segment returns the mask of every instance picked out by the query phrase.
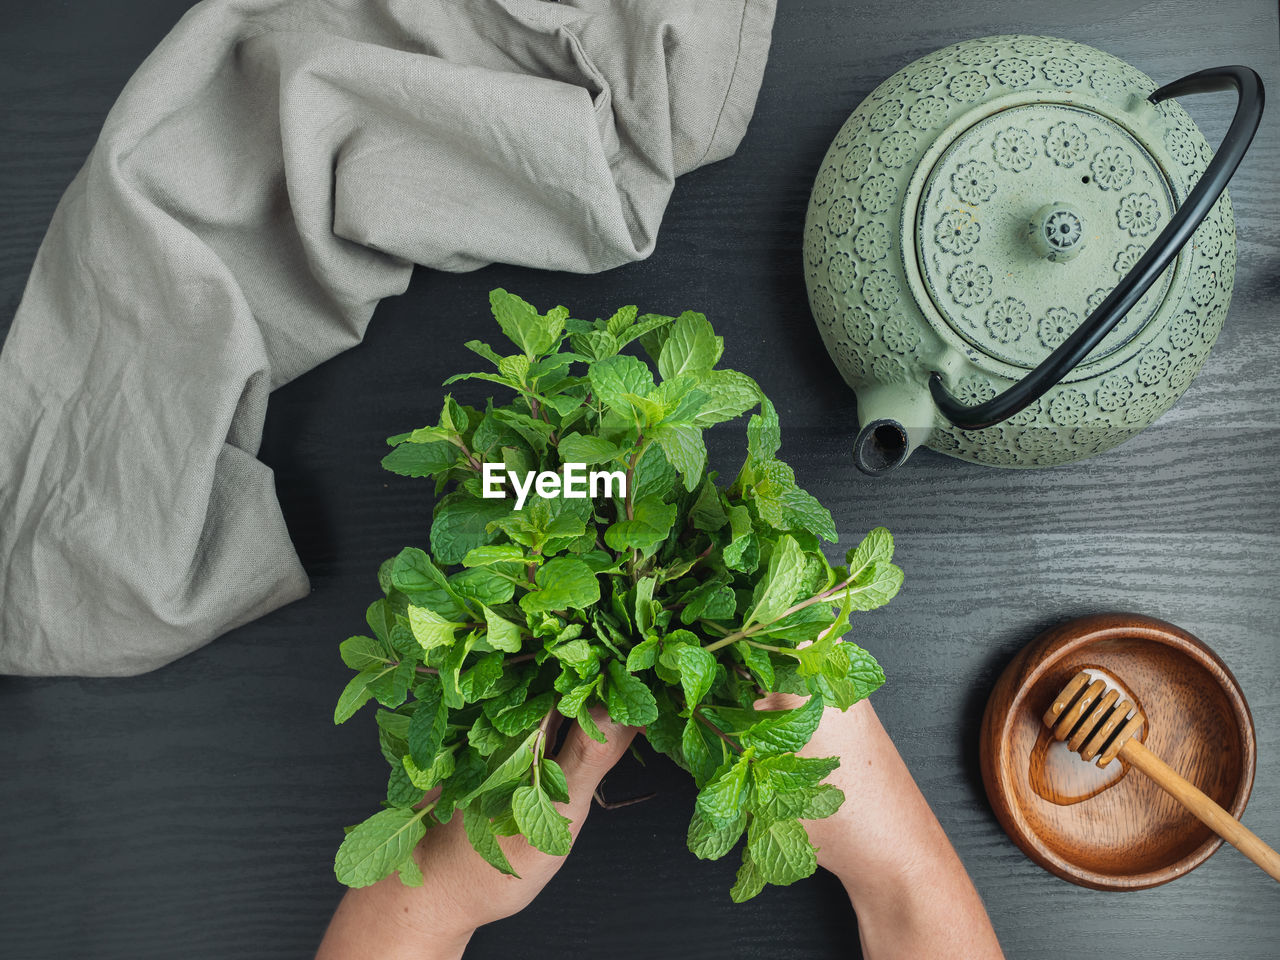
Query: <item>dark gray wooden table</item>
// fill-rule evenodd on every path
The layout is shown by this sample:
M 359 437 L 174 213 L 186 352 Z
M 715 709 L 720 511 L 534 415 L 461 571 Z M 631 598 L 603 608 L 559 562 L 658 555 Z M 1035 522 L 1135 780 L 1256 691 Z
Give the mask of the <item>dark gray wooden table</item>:
M 1261 835 L 1280 842 L 1280 503 L 1280 384 L 1280 108 L 1274 106 L 1232 186 L 1241 245 L 1235 299 L 1220 342 L 1181 403 L 1140 438 L 1092 462 L 1034 473 L 985 470 L 922 451 L 904 470 L 877 482 L 856 474 L 848 461 L 855 405 L 824 353 L 805 304 L 799 257 L 801 225 L 813 171 L 842 119 L 882 78 L 931 49 L 973 36 L 1012 32 L 1059 35 L 1106 49 L 1162 80 L 1218 63 L 1250 63 L 1280 92 L 1276 3 L 1103 0 L 784 2 L 754 123 L 738 155 L 680 181 L 653 258 L 602 276 L 576 277 L 496 267 L 465 276 L 418 275 L 406 296 L 382 304 L 364 344 L 275 393 L 261 456 L 275 470 L 286 517 L 315 588 L 311 596 L 151 675 L 125 680 L 0 680 L 0 956 L 17 959 L 307 957 L 340 895 L 330 864 L 342 830 L 374 808 L 386 777 L 369 715 L 334 729 L 331 705 L 347 676 L 334 645 L 361 625 L 378 561 L 426 535 L 429 507 L 424 486 L 379 471 L 384 436 L 422 423 L 439 402 L 438 382 L 465 363 L 460 326 L 486 323 L 486 291 L 497 284 L 592 317 L 629 301 L 656 312 L 703 308 L 728 335 L 727 364 L 753 374 L 780 406 L 786 457 L 850 535 L 882 522 L 895 532 L 908 582 L 892 606 L 860 620 L 859 640 L 879 656 L 890 678 L 876 706 L 980 888 L 1009 957 L 1273 958 L 1280 954 L 1280 889 L 1233 850 L 1224 848 L 1193 874 L 1162 888 L 1124 895 L 1088 891 L 1057 880 L 1027 861 L 993 821 L 977 771 L 976 732 L 988 689 L 1013 652 L 1046 625 L 1086 612 L 1120 608 L 1170 618 L 1210 642 L 1239 677 L 1258 723 L 1258 771 L 1246 821 Z M 566 867 L 527 912 L 478 933 L 469 956 L 856 957 L 855 922 L 835 882 L 821 876 L 736 908 L 727 898 L 733 865 L 696 862 L 682 844 L 693 791 L 685 776 L 659 757 L 643 769 L 630 760 L 608 781 L 611 794 L 658 788 L 658 799 L 614 812 L 596 811 Z M 0 331 L 13 316 L 44 228 L 123 83 L 189 4 L 186 0 L 66 0 L 56 3 L 4 3 L 0 53 Z M 1226 130 L 1229 95 L 1187 101 L 1212 142 Z M 713 442 L 712 463 L 736 464 L 742 446 L 731 429 Z

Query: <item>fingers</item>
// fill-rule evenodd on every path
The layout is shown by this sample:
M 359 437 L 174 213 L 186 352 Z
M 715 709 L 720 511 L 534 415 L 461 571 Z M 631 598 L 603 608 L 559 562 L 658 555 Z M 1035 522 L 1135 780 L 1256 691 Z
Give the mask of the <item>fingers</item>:
M 555 758 L 564 771 L 571 800 L 566 814 L 573 819 L 575 831 L 589 808 L 592 795 L 604 776 L 624 754 L 634 738 L 638 728 L 625 726 L 610 721 L 605 712 L 598 707 L 592 709 L 591 716 L 607 740 L 602 744 L 592 738 L 576 723 L 570 728 L 564 743 Z

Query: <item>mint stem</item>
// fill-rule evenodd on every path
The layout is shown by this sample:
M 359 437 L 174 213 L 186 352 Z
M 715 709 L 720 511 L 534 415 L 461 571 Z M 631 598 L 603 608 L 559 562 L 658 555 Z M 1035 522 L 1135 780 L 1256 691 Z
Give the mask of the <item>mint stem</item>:
M 539 723 L 537 740 L 534 745 L 534 758 L 532 768 L 533 772 L 532 783 L 535 789 L 540 789 L 540 771 L 541 761 L 544 755 L 547 735 L 552 718 L 557 713 L 557 709 L 553 706 Z
M 625 475 L 625 515 L 628 520 L 634 519 L 633 504 L 633 478 L 638 460 L 647 446 L 644 437 L 643 430 L 637 436 Z
M 783 653 L 794 654 L 796 650 L 789 648 L 785 648 L 774 645 L 771 645 L 748 639 L 746 642 L 753 647 L 775 653 Z
M 722 741 L 738 754 L 742 753 L 743 749 L 711 721 L 702 714 L 700 707 L 696 707 L 691 711 L 694 718 L 703 725 L 714 732 Z
M 482 469 L 480 461 L 478 459 L 467 446 L 461 435 L 456 435 L 452 438 L 451 442 L 463 452 L 469 466 L 472 470 L 479 471 Z
M 815 603 L 829 599 L 841 590 L 850 586 L 862 570 L 855 572 L 843 581 L 803 601 L 797 603 L 783 611 L 778 617 L 765 623 L 756 623 L 728 635 L 703 647 L 709 652 L 713 652 L 735 641 L 749 637 L 765 629 L 775 623 Z M 755 643 L 765 649 L 773 649 L 783 652 L 782 648 L 769 648 Z

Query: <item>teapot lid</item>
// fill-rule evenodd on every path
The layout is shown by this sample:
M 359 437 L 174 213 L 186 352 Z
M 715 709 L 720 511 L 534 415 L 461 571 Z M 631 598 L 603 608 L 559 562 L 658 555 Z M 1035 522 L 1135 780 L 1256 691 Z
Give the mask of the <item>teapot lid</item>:
M 1173 187 L 1158 163 L 1128 129 L 1096 110 L 1060 103 L 1031 102 L 993 112 L 975 122 L 950 143 L 907 202 L 904 216 L 914 233 L 914 253 L 928 299 L 955 333 L 978 350 L 1018 367 L 1032 370 L 1079 325 L 1133 266 L 1176 209 Z M 1091 353 L 1088 362 L 1096 362 L 1115 352 L 1141 331 L 1163 303 L 1173 277 L 1168 270 Z

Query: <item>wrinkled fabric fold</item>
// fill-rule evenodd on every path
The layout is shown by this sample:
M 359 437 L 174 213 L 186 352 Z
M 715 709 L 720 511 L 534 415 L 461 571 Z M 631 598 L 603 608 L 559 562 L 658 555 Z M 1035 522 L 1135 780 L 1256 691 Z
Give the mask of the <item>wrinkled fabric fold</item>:
M 156 668 L 304 594 L 310 589 L 276 501 L 272 472 L 256 458 L 269 391 L 358 342 L 378 300 L 404 291 L 414 264 L 460 272 L 496 262 L 575 272 L 601 271 L 650 254 L 676 176 L 734 152 L 750 120 L 768 50 L 775 0 L 376 0 L 207 0 L 190 11 L 133 76 L 105 121 L 99 140 L 56 210 L 0 356 L 0 672 L 35 675 L 128 675 Z

